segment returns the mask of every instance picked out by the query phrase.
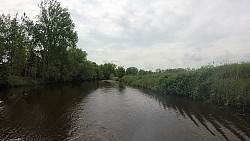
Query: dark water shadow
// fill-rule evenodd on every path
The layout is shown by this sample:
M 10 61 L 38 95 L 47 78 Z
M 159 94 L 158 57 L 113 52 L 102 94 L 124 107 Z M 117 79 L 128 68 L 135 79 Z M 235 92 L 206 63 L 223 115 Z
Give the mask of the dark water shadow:
M 70 138 L 78 128 L 82 128 L 77 125 L 78 115 L 79 112 L 85 110 L 84 104 L 88 102 L 91 93 L 93 93 L 97 90 L 106 93 L 110 92 L 115 93 L 108 96 L 117 96 L 116 98 L 120 98 L 123 100 L 126 95 L 126 87 L 117 83 L 109 83 L 111 84 L 96 82 L 81 82 L 79 83 L 48 85 L 33 87 L 28 87 L 9 89 L 0 90 L 0 100 L 4 101 L 4 105 L 0 108 L 0 140 L 4 140 L 20 138 L 27 140 L 66 140 Z M 232 140 L 236 139 L 241 140 L 249 140 L 250 134 L 250 114 L 241 115 L 240 112 L 229 109 L 219 107 L 215 105 L 206 105 L 201 102 L 182 97 L 159 94 L 146 90 L 137 90 L 142 92 L 142 94 L 155 100 L 159 105 L 161 107 L 167 111 L 168 109 L 173 110 L 185 119 L 190 119 L 197 128 L 201 128 L 206 130 L 213 136 L 221 135 L 226 140 Z M 80 119 L 82 120 L 86 120 L 86 124 L 88 119 Z M 24 94 L 28 94 L 28 96 L 24 96 Z
M 214 136 L 219 133 L 226 140 L 231 140 L 235 138 L 235 136 L 240 140 L 250 140 L 250 114 L 248 113 L 242 115 L 241 112 L 234 109 L 224 108 L 226 107 L 220 107 L 216 105 L 209 104 L 205 104 L 202 102 L 193 100 L 188 98 L 171 95 L 161 94 L 156 93 L 149 90 L 140 90 L 146 95 L 151 98 L 155 99 L 164 109 L 172 109 L 179 113 L 185 118 L 189 118 L 197 127 L 203 126 L 206 130 Z
M 88 82 L 84 83 L 58 84 L 38 86 L 36 87 L 26 87 L 9 89 L 1 90 L 0 99 L 5 102 L 3 106 L 0 110 L 0 139 L 5 140 L 21 138 L 25 140 L 63 140 L 70 136 L 69 132 L 74 124 L 74 120 L 73 118 L 77 112 L 76 108 L 78 104 L 80 104 L 86 96 L 99 87 L 98 82 Z M 25 92 L 28 96 L 23 96 Z

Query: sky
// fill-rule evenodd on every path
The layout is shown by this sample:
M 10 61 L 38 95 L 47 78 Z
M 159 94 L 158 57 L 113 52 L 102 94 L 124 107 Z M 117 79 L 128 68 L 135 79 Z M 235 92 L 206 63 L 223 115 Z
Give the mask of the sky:
M 98 64 L 109 63 L 113 63 L 126 68 L 132 66 L 147 70 L 179 68 L 197 68 L 201 66 L 214 64 L 215 65 L 221 65 L 227 63 L 232 63 L 246 61 L 250 60 L 250 0 L 71 0 L 58 0 L 62 6 L 68 8 L 76 28 L 79 38 L 78 47 L 84 50 L 88 53 L 87 59 L 93 61 Z M 2 0 L 0 7 L 0 13 L 9 14 L 14 15 L 17 11 L 21 16 L 24 11 L 28 17 L 35 20 L 40 10 L 38 7 L 40 0 Z

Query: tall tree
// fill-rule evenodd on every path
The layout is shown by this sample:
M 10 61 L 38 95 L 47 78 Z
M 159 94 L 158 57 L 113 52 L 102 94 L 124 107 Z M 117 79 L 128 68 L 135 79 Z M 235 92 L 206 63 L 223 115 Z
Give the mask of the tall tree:
M 1 15 L 0 16 L 0 55 L 1 59 L 0 61 L 1 67 L 4 63 L 4 62 L 6 55 L 6 45 L 7 33 L 9 24 L 8 24 L 10 21 L 10 16 L 8 16 L 8 17 L 3 14 Z
M 5 62 L 7 57 L 6 46 L 7 33 L 8 29 L 7 27 L 8 25 L 9 17 L 8 19 L 5 15 L 1 14 L 3 15 L 0 15 L 0 86 L 5 84 L 6 82 L 7 76 L 6 72 L 7 74 Z
M 8 16 L 2 15 L 1 18 L 1 25 L 0 38 L 1 42 L 0 44 L 1 62 L 2 65 L 5 65 L 6 68 L 9 76 L 14 75 L 20 76 L 25 66 L 26 60 L 26 43 L 24 42 L 25 36 L 25 34 L 22 27 L 18 22 L 17 17 L 17 13 L 14 18 L 11 18 L 10 15 L 6 15 Z
M 42 79 L 44 80 L 45 78 L 49 80 L 58 81 L 61 76 L 60 72 L 62 71 L 65 66 L 67 55 L 67 50 L 70 48 L 75 48 L 78 38 L 76 31 L 74 30 L 75 26 L 71 18 L 67 8 L 62 8 L 59 2 L 55 0 L 46 0 L 41 2 L 40 7 L 41 11 L 38 17 L 38 21 L 36 22 L 33 34 L 42 56 Z
M 41 56 L 36 44 L 35 43 L 35 39 L 33 38 L 34 28 L 35 28 L 34 23 L 32 20 L 30 20 L 28 16 L 24 13 L 22 17 L 21 18 L 21 26 L 25 35 L 24 41 L 26 45 L 26 59 L 27 57 L 26 61 L 27 61 L 25 69 L 26 76 L 31 76 L 35 78 L 40 77 L 39 71 L 41 67 L 40 63 L 41 61 Z

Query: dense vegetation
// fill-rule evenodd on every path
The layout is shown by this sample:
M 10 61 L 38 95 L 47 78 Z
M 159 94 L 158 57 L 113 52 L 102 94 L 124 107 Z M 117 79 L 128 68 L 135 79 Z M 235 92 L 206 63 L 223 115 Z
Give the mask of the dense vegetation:
M 196 99 L 200 99 L 209 102 L 223 104 L 227 106 L 239 107 L 243 108 L 250 107 L 250 63 L 242 63 L 240 64 L 229 64 L 221 66 L 213 67 L 215 66 L 206 66 L 195 70 L 181 69 L 161 71 L 160 72 L 146 75 L 129 75 L 124 77 L 121 81 L 127 84 L 144 88 L 148 88 L 161 93 L 178 95 L 190 97 Z
M 39 5 L 40 9 L 40 12 L 37 16 L 37 20 L 35 21 L 30 20 L 25 13 L 20 19 L 17 14 L 13 17 L 4 14 L 0 15 L 0 86 L 13 86 L 46 83 L 64 82 L 73 81 L 103 79 L 109 79 L 110 76 L 116 76 L 116 65 L 108 63 L 100 66 L 86 59 L 87 53 L 76 46 L 77 45 L 78 37 L 74 24 L 67 9 L 61 7 L 60 3 L 55 0 L 48 1 L 46 0 Z M 119 70 L 119 77 L 125 76 Z
M 164 70 L 157 69 L 154 73 L 151 71 L 139 70 L 135 67 L 130 67 L 126 69 L 120 66 L 118 68 L 115 64 L 107 63 L 98 65 L 94 62 L 87 60 L 87 53 L 77 47 L 78 36 L 73 22 L 67 9 L 60 6 L 60 3 L 55 0 L 48 1 L 46 0 L 39 5 L 41 11 L 37 16 L 37 21 L 32 21 L 24 13 L 20 21 L 17 14 L 13 17 L 4 14 L 0 15 L 0 86 L 12 86 L 36 84 L 75 81 L 108 79 L 119 80 L 127 84 L 151 89 L 161 93 L 181 95 L 190 97 L 196 99 L 200 99 L 212 102 L 238 107 L 250 107 L 250 63 L 234 64 L 220 66 L 216 67 L 210 66 L 203 67 L 195 70 L 182 69 Z

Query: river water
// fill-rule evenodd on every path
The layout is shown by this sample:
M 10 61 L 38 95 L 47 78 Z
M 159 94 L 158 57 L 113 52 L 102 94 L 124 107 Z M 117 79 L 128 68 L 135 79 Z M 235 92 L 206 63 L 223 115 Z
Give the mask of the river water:
M 230 140 L 234 141 L 241 140 L 250 140 L 250 118 L 249 114 L 243 114 L 239 111 L 231 110 L 216 106 L 209 105 L 186 98 L 159 94 L 153 92 L 120 85 L 116 83 L 92 82 L 70 84 L 30 87 L 0 90 L 0 100 L 5 102 L 0 107 L 0 140 L 21 139 L 26 141 L 31 140 L 73 140 L 85 141 L 99 140 L 130 141 L 162 141 L 166 140 L 171 141 L 188 141 L 199 140 L 204 141 L 209 140 Z

